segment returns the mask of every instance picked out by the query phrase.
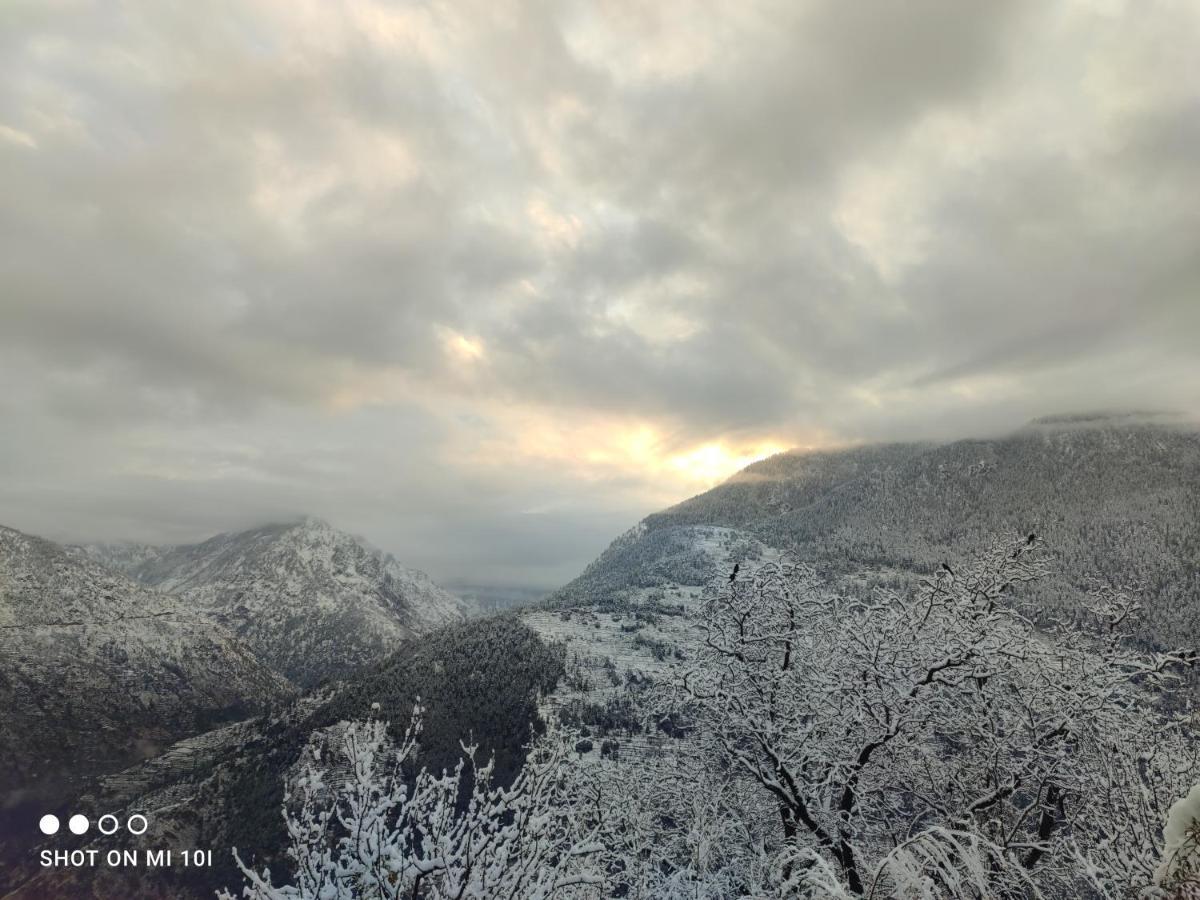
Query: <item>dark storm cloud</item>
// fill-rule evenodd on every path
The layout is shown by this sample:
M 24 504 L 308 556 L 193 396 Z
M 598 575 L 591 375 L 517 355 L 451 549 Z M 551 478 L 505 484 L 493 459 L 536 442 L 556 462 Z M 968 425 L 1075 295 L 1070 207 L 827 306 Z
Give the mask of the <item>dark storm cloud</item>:
M 732 460 L 756 446 L 994 432 L 1047 412 L 1103 406 L 1196 407 L 1200 334 L 1198 15 L 1186 5 L 988 3 L 514 3 L 258 2 L 110 4 L 66 1 L 8 4 L 0 14 L 0 469 L 0 521 L 61 537 L 194 538 L 215 530 L 308 511 L 329 517 L 450 580 L 548 584 L 567 578 L 621 526 L 714 477 L 685 465 L 689 450 L 715 444 Z

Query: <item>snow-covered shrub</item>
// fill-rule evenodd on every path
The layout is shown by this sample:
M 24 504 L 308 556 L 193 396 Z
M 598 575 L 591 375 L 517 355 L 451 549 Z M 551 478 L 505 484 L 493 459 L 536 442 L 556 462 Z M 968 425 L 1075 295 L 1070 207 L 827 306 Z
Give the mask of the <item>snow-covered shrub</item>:
M 707 768 L 698 757 L 701 748 L 686 743 L 657 755 L 603 758 L 571 770 L 577 815 L 593 827 L 602 849 L 600 858 L 607 880 L 598 898 L 620 897 L 626 900 L 720 900 L 741 896 L 776 897 L 770 859 L 763 852 L 756 807 L 743 805 L 728 777 Z
M 416 757 L 422 710 L 418 706 L 402 741 L 393 743 L 382 720 L 348 723 L 329 736 L 315 736 L 288 787 L 285 811 L 294 871 L 291 884 L 275 886 L 269 871 L 256 872 L 233 851 L 246 882 L 241 895 L 249 900 L 396 900 L 420 897 L 426 900 L 536 900 L 580 896 L 578 891 L 601 880 L 590 861 L 600 850 L 593 837 L 577 828 L 563 770 L 571 754 L 566 742 L 552 732 L 531 747 L 524 766 L 509 788 L 492 785 L 492 764 L 476 764 L 476 747 L 463 745 L 464 756 L 452 772 L 435 773 L 423 768 L 407 778 L 403 765 Z M 218 895 L 225 900 L 234 900 L 228 892 Z

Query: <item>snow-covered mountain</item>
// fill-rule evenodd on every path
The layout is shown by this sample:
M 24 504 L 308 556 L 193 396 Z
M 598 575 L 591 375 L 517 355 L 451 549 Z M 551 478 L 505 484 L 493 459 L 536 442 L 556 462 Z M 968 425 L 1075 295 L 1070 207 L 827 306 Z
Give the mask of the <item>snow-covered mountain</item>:
M 176 869 L 167 881 L 165 870 L 150 868 L 39 867 L 36 854 L 26 849 L 10 867 L 0 863 L 0 895 L 8 900 L 132 897 L 210 900 L 217 888 L 234 886 L 239 879 L 229 848 L 271 869 L 287 866 L 287 835 L 282 815 L 284 775 L 295 766 L 311 734 L 345 721 L 375 716 L 391 722 L 401 734 L 418 696 L 427 708 L 421 745 L 423 765 L 451 769 L 461 756 L 460 738 L 468 734 L 494 762 L 497 780 L 509 783 L 534 732 L 538 698 L 553 690 L 562 673 L 564 657 L 511 615 L 472 618 L 405 642 L 386 659 L 280 707 L 273 714 L 230 725 L 181 741 L 156 757 L 96 781 L 70 808 L 90 815 L 144 813 L 150 822 L 144 841 L 122 833 L 111 839 L 91 831 L 79 844 L 107 850 L 123 840 L 127 845 L 213 848 L 213 866 Z
M 646 518 L 621 535 L 575 579 L 541 604 L 518 613 L 546 642 L 566 644 L 568 676 L 544 703 L 543 714 L 589 728 L 596 756 L 605 741 L 619 742 L 622 755 L 654 755 L 672 742 L 661 728 L 642 730 L 634 711 L 640 694 L 694 664 L 679 650 L 698 639 L 697 609 L 707 586 L 725 581 L 739 563 L 743 572 L 786 555 L 808 563 L 846 595 L 870 597 L 877 588 L 906 590 L 944 561 L 967 561 L 992 535 L 1037 532 L 1054 552 L 1056 565 L 1044 582 L 1026 587 L 1029 602 L 1050 616 L 1077 616 L 1090 576 L 1133 587 L 1147 607 L 1131 627 L 1136 635 L 1155 644 L 1193 646 L 1200 626 L 1200 433 L 1193 427 L 1128 416 L 1079 416 L 1041 420 L 1005 437 L 936 444 L 888 444 L 816 453 L 784 453 L 754 464 L 715 488 Z
M 400 724 L 417 695 L 428 709 L 429 749 L 457 753 L 457 737 L 466 732 L 503 751 L 523 746 L 532 710 L 584 736 L 573 748 L 581 766 L 620 761 L 632 773 L 679 771 L 678 761 L 698 758 L 687 711 L 665 713 L 665 699 L 701 663 L 708 588 L 723 588 L 739 564 L 743 582 L 759 566 L 792 554 L 814 565 L 831 590 L 853 602 L 872 598 L 879 586 L 905 593 L 947 558 L 959 569 L 991 534 L 1036 531 L 1058 557 L 1046 590 L 1023 589 L 1021 604 L 1055 603 L 1057 612 L 1072 607 L 1089 572 L 1113 579 L 1135 575 L 1152 614 L 1150 634 L 1159 638 L 1194 621 L 1200 438 L 1194 430 L 1109 420 L 1040 422 L 1006 438 L 939 445 L 890 445 L 817 454 L 786 454 L 758 463 L 711 492 L 649 517 L 622 536 L 576 580 L 543 605 L 447 628 L 406 644 L 387 660 L 313 693 L 278 714 L 185 740 L 160 757 L 103 780 L 80 808 L 149 810 L 161 843 L 248 850 L 259 866 L 282 866 L 281 781 L 313 731 L 343 720 L 376 716 Z M 295 605 L 335 591 L 326 582 L 374 583 L 369 563 L 327 526 L 310 521 L 292 526 L 275 526 L 160 553 L 126 547 L 123 558 L 137 576 L 175 591 L 198 609 L 237 613 L 238 592 L 253 594 L 254 610 L 282 622 Z M 213 886 L 230 883 L 227 870 L 195 874 L 210 881 L 174 887 L 173 896 L 210 896 Z M 35 871 L 14 897 L 37 897 L 47 875 Z M 776 812 L 769 801 L 745 821 L 768 824 Z M 676 819 L 673 814 L 652 820 L 655 842 Z M 55 878 L 91 878 L 81 870 L 53 873 Z M 354 559 L 355 578 L 346 573 L 345 557 Z M 302 629 L 290 640 L 305 643 L 311 636 Z
M 1128 415 L 1064 417 L 1040 420 L 1006 436 L 938 444 L 887 444 L 811 453 L 784 453 L 754 464 L 715 488 L 649 517 L 617 540 L 575 580 L 555 594 L 554 605 L 621 607 L 645 588 L 700 584 L 713 572 L 693 546 L 695 528 L 722 527 L 795 555 L 831 577 L 866 570 L 918 573 L 933 571 L 944 559 L 965 558 L 992 535 L 1037 532 L 1059 556 L 1056 576 L 1037 588 L 1039 603 L 1061 613 L 1074 614 L 1078 593 L 1092 575 L 1137 588 L 1147 607 L 1139 636 L 1162 645 L 1192 645 L 1200 628 L 1197 574 L 1200 564 L 1200 432 L 1192 425 Z
M 330 677 L 341 677 L 388 654 L 402 640 L 466 617 L 470 605 L 439 587 L 428 576 L 318 519 L 308 518 L 288 524 L 272 524 L 242 532 L 221 534 L 198 544 L 154 549 L 139 545 L 91 545 L 79 549 L 147 585 L 184 598 L 189 606 L 227 627 L 255 650 L 259 657 L 300 687 L 310 687 Z
M 294 693 L 285 680 L 261 662 L 247 645 L 176 598 L 151 589 L 46 540 L 0 526 L 0 793 L 8 810 L 24 801 L 60 800 L 70 795 L 85 778 L 151 755 L 175 740 L 258 711 Z

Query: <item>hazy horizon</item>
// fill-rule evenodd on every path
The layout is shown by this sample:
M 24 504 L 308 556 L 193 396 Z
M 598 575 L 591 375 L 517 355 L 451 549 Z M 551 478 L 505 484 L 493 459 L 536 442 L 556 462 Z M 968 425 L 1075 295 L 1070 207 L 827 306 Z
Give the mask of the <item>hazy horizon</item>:
M 370 535 L 343 527 L 342 523 L 305 511 L 269 519 L 241 521 L 218 530 L 198 532 L 169 541 L 133 538 L 110 534 L 63 531 L 37 535 L 68 544 L 149 544 L 182 545 L 199 543 L 223 533 L 243 531 L 274 525 L 293 525 L 308 519 L 318 519 L 336 529 L 350 533 L 366 543 L 394 556 L 404 565 L 420 569 L 425 568 L 408 558 L 404 548 L 383 546 Z M 562 580 L 543 583 L 516 581 L 511 582 L 480 580 L 452 569 L 444 572 L 429 571 L 438 583 L 462 595 L 491 600 L 498 598 L 526 602 L 560 587 L 576 575 L 617 537 L 650 513 L 657 512 L 698 495 L 689 493 L 659 508 L 645 510 L 636 520 L 620 525 Z M 1086 428 L 1098 424 L 1153 424 L 1167 427 L 1200 428 L 1200 419 L 1178 411 L 1098 409 L 1052 414 L 1022 424 L 1021 428 L 1044 425 Z M 918 443 L 942 444 L 962 440 L 992 439 L 1011 434 L 1012 428 L 999 431 L 936 439 L 913 440 Z M 779 453 L 815 453 L 890 442 L 881 441 L 863 442 L 820 448 L 787 448 Z M 21 528 L 13 522 L 0 522 L 4 526 Z M 746 465 L 770 458 L 765 456 Z M 728 477 L 733 478 L 740 473 L 740 469 Z

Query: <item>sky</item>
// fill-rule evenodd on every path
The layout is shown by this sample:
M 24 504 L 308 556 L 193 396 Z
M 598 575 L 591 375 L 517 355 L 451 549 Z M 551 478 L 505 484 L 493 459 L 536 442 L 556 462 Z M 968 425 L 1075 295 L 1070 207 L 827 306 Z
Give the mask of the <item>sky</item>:
M 753 460 L 782 449 L 998 434 L 1039 415 L 1104 408 L 1198 409 L 1200 393 L 1200 4 L 1163 0 L 964 3 L 960 0 L 848 3 L 839 0 L 598 2 L 245 0 L 112 2 L 9 0 L 0 6 L 0 523 L 63 540 L 181 541 L 303 514 L 321 515 L 448 583 L 548 587 L 563 583 L 641 516 L 704 490 Z

